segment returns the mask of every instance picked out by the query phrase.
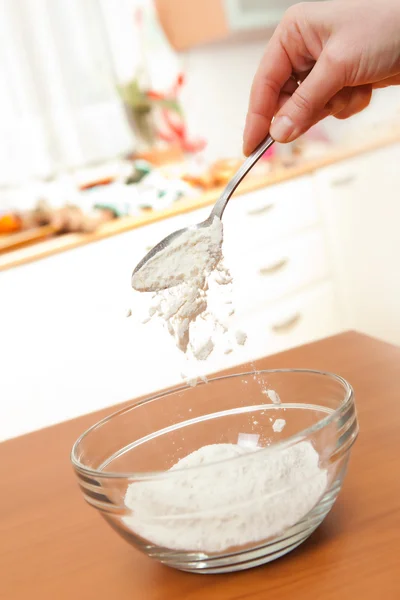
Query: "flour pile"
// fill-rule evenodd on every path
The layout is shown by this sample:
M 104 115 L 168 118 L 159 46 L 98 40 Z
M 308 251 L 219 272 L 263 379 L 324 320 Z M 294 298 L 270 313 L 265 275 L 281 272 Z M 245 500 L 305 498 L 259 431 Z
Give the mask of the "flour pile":
M 223 225 L 220 219 L 215 217 L 210 225 L 203 227 L 190 229 L 173 239 L 171 243 L 149 260 L 132 278 L 132 286 L 137 290 L 143 292 L 153 292 L 149 314 L 147 321 L 154 317 L 158 317 L 162 319 L 179 349 L 184 353 L 188 352 L 198 360 L 206 360 L 214 349 L 216 333 L 225 334 L 227 330 L 225 319 L 234 313 L 229 296 L 232 279 L 222 260 Z M 220 304 L 219 315 L 209 309 L 209 294 L 212 287 L 219 289 L 226 288 L 225 300 Z M 242 345 L 246 342 L 245 334 L 238 331 L 234 342 Z
M 288 448 L 265 452 L 233 444 L 216 444 L 205 446 L 178 461 L 166 474 L 166 478 L 132 483 L 128 486 L 125 497 L 125 504 L 132 514 L 123 518 L 127 527 L 153 544 L 175 550 L 218 552 L 250 543 L 260 542 L 281 533 L 304 517 L 316 504 L 325 491 L 327 484 L 327 471 L 319 467 L 319 456 L 310 442 L 305 441 Z

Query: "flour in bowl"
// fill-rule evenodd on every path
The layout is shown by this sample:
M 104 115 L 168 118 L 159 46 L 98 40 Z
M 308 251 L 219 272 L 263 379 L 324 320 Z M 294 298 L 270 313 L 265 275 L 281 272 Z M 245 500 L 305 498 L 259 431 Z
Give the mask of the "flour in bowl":
M 251 543 L 259 543 L 283 532 L 306 516 L 318 502 L 327 488 L 327 471 L 319 466 L 319 456 L 310 442 L 304 441 L 289 447 L 265 452 L 251 445 L 217 444 L 204 446 L 181 459 L 162 477 L 148 481 L 135 481 L 128 486 L 125 497 L 125 505 L 132 513 L 122 518 L 126 527 L 152 544 L 175 550 L 218 552 Z

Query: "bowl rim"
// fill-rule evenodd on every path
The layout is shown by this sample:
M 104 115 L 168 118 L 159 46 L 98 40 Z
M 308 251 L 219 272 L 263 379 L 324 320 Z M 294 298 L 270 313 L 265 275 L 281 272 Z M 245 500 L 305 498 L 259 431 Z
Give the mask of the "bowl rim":
M 335 381 L 343 386 L 344 398 L 340 405 L 330 414 L 322 418 L 311 426 L 296 433 L 281 441 L 272 444 L 257 451 L 265 454 L 274 452 L 278 449 L 284 449 L 302 441 L 310 435 L 318 431 L 340 417 L 354 401 L 354 390 L 350 383 L 341 376 L 328 371 L 300 368 L 283 368 L 279 369 L 261 369 L 218 376 L 211 378 L 206 382 L 202 381 L 196 385 L 208 385 L 213 382 L 258 374 L 287 373 L 293 373 L 323 376 Z M 101 469 L 95 469 L 85 466 L 76 456 L 76 451 L 80 443 L 96 429 L 103 426 L 114 418 L 132 410 L 137 407 L 166 396 L 194 388 L 188 385 L 183 385 L 159 392 L 141 400 L 135 401 L 103 418 L 82 433 L 73 444 L 70 455 L 71 462 L 75 470 L 83 475 L 104 479 L 124 479 L 147 480 L 165 476 L 171 472 L 166 470 L 143 472 L 121 472 L 105 471 Z M 245 458 L 246 454 L 189 468 L 185 470 L 193 470 L 203 469 L 213 465 L 231 462 Z M 176 469 L 173 473 L 177 473 L 180 469 Z

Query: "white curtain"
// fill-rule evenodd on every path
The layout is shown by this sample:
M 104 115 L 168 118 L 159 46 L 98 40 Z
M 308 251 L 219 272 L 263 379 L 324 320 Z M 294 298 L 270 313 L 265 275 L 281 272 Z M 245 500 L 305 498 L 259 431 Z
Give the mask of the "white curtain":
M 0 0 L 0 187 L 14 186 L 36 178 L 48 177 L 69 169 L 106 160 L 132 150 L 135 143 L 116 89 L 117 81 L 122 82 L 134 76 L 137 39 L 135 28 L 134 12 L 139 0 Z

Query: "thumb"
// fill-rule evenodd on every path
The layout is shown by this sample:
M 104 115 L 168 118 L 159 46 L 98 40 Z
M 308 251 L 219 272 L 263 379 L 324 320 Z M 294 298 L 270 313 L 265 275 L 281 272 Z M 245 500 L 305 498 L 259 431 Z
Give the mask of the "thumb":
M 271 124 L 270 133 L 277 142 L 291 142 L 306 131 L 326 113 L 325 107 L 335 95 L 344 87 L 345 73 L 339 64 L 335 69 L 325 50 L 324 50 L 308 75 L 278 112 Z

